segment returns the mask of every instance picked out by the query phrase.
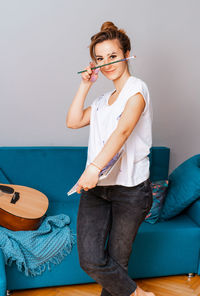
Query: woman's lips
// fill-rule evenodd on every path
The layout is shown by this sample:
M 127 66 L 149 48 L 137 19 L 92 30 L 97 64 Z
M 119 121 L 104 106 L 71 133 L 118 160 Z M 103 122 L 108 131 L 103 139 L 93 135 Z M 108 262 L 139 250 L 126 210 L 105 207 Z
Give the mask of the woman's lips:
M 116 70 L 113 70 L 109 71 L 104 71 L 107 73 L 111 73 L 115 71 Z

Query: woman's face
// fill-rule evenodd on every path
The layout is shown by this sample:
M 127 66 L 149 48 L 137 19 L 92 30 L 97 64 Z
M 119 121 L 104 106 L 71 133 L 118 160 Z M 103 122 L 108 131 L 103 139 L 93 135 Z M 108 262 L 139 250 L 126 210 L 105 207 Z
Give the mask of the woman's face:
M 96 63 L 97 65 L 101 65 L 105 64 L 122 59 L 129 56 L 129 50 L 127 53 L 125 57 L 124 56 L 122 49 L 120 47 L 119 41 L 116 39 L 112 40 L 107 40 L 100 43 L 97 43 L 95 47 Z M 127 71 L 128 72 L 127 62 L 123 61 L 123 62 L 116 63 L 106 66 L 100 68 L 101 71 L 104 76 L 111 80 L 115 80 L 119 78 L 123 74 Z

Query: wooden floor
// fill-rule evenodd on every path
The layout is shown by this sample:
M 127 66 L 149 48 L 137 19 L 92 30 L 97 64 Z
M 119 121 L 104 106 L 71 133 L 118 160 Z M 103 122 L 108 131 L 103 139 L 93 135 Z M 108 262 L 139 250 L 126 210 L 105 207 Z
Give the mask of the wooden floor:
M 196 275 L 190 278 L 186 275 L 182 276 L 172 276 L 155 278 L 141 279 L 135 280 L 138 285 L 145 291 L 150 291 L 154 292 L 156 296 L 200 296 L 200 276 Z M 89 295 L 99 296 L 101 291 L 101 285 L 94 283 L 90 284 L 86 284 L 66 286 L 55 287 L 47 288 L 16 291 L 12 293 L 12 296 L 57 296 L 91 296 Z M 123 296 L 122 294 L 118 296 Z

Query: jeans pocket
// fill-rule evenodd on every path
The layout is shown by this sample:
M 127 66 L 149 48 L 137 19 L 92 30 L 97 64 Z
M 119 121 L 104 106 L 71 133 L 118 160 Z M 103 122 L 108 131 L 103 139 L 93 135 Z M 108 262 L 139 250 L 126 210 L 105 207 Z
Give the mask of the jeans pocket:
M 145 180 L 142 184 L 141 182 L 141 189 L 145 192 L 151 192 L 152 190 L 151 183 L 149 179 Z

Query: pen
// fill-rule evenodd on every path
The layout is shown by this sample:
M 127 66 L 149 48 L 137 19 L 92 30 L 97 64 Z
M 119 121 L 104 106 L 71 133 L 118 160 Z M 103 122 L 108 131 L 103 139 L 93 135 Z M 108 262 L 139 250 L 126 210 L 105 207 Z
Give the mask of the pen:
M 125 61 L 131 59 L 135 59 L 136 57 L 137 56 L 132 56 L 127 58 L 126 58 L 115 61 L 109 63 L 94 67 L 91 68 L 92 70 L 103 67 L 104 66 L 105 66 L 116 63 L 123 61 Z M 77 72 L 77 74 L 79 74 L 87 71 L 88 70 L 85 70 Z

